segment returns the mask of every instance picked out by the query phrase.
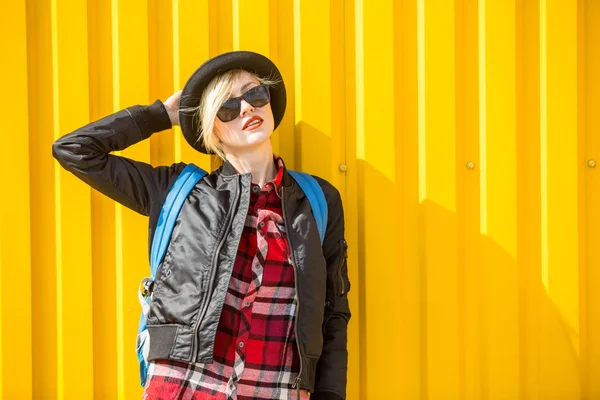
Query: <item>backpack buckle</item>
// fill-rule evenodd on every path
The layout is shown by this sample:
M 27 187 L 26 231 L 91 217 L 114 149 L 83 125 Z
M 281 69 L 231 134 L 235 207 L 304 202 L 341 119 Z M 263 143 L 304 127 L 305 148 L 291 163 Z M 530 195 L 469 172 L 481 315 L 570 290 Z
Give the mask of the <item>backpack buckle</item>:
M 154 282 L 152 279 L 148 278 L 144 278 L 140 283 L 140 292 L 143 297 L 146 298 L 152 293 Z

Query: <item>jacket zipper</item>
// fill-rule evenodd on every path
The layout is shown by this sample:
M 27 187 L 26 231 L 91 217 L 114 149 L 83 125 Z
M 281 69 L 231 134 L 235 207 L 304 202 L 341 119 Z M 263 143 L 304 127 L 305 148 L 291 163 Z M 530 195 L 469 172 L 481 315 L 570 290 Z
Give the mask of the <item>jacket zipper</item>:
M 298 350 L 300 362 L 300 369 L 297 377 L 295 381 L 292 385 L 292 388 L 295 388 L 297 392 L 297 399 L 300 400 L 300 387 L 299 385 L 301 380 L 302 366 L 302 353 L 300 348 L 298 332 L 298 320 L 300 309 L 300 297 L 298 289 L 297 263 L 295 259 L 295 255 L 293 250 L 293 246 L 291 240 L 291 235 L 288 233 L 291 231 L 291 227 L 288 223 L 286 216 L 285 207 L 285 186 L 282 189 L 282 204 L 283 218 L 286 225 L 286 230 L 291 254 L 293 270 L 294 270 L 295 284 L 296 295 L 298 300 L 294 319 L 295 319 L 294 327 L 295 331 L 296 338 L 296 342 Z
M 345 239 L 342 239 L 342 244 L 343 248 L 341 258 L 337 269 L 338 275 L 341 285 L 341 291 L 340 295 L 344 295 L 346 289 L 345 287 L 345 283 L 342 276 L 341 270 L 344 262 L 347 257 L 347 244 Z
M 210 294 L 213 289 L 213 285 L 216 273 L 217 267 L 216 263 L 221 249 L 230 230 L 233 218 L 231 215 L 233 209 L 237 204 L 241 190 L 238 189 L 235 200 L 230 209 L 227 215 L 229 219 L 227 223 L 227 227 L 219 241 L 212 260 L 211 267 L 211 276 L 207 293 Z M 194 328 L 193 343 L 190 362 L 196 362 L 198 348 L 197 350 L 198 342 L 198 332 L 199 326 L 207 311 L 211 299 L 205 302 L 204 306 L 199 315 Z
M 346 240 L 342 238 L 342 242 L 344 247 L 340 261 L 337 267 L 337 274 L 340 281 L 342 290 L 340 295 L 344 294 L 346 289 L 345 284 L 343 278 L 341 274 L 341 269 L 345 260 L 347 257 L 347 248 L 348 248 Z M 333 311 L 329 315 L 325 321 L 323 325 L 323 332 L 325 335 L 325 328 L 328 322 L 333 315 Z M 329 306 L 332 304 L 326 300 L 325 306 Z

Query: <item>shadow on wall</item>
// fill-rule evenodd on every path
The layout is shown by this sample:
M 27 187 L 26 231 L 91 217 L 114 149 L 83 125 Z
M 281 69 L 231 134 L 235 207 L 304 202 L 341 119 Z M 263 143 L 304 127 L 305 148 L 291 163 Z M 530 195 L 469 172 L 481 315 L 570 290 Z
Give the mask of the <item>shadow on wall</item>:
M 356 232 L 346 232 L 356 236 L 356 250 L 349 257 L 351 279 L 357 281 L 356 291 L 348 293 L 352 303 L 357 304 L 357 318 L 351 319 L 350 333 L 358 335 L 360 360 L 350 364 L 359 370 L 360 383 L 356 393 L 349 392 L 349 399 L 396 398 L 500 398 L 580 398 L 580 389 L 579 337 L 578 326 L 572 328 L 542 284 L 539 266 L 521 264 L 489 236 L 458 230 L 457 214 L 428 199 L 418 205 L 418 166 L 407 166 L 407 161 L 396 161 L 395 182 L 384 176 L 370 163 L 358 159 L 358 194 L 346 203 L 356 203 L 356 216 L 350 216 L 346 204 L 346 218 L 357 218 Z M 378 384 L 376 379 L 394 370 L 396 384 L 392 394 L 389 386 Z M 407 154 L 408 149 L 397 148 L 396 154 L 399 160 Z M 389 218 L 380 218 L 383 209 L 390 210 Z M 390 346 L 391 334 L 398 346 Z M 457 232 L 468 239 L 455 238 Z

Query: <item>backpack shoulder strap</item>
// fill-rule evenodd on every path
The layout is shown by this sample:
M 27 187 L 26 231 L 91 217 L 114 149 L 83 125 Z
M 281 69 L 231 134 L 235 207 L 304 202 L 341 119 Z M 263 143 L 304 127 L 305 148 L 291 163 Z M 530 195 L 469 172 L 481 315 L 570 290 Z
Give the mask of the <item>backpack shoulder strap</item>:
M 152 243 L 150 264 L 151 270 L 151 279 L 154 280 L 158 267 L 162 261 L 171 237 L 176 220 L 185 200 L 191 191 L 195 186 L 207 173 L 206 171 L 191 163 L 189 163 L 180 174 L 170 190 L 162 207 L 154 234 Z
M 323 244 L 328 220 L 328 207 L 324 193 L 321 187 L 315 178 L 309 174 L 297 171 L 287 170 L 294 179 L 298 183 L 310 202 L 314 217 L 317 223 L 317 227 L 320 235 L 321 244 Z

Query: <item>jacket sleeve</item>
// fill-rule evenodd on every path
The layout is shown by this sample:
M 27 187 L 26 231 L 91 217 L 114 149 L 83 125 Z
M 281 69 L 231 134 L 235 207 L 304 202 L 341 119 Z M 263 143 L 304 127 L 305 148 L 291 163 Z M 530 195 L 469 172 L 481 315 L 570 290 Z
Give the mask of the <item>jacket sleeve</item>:
M 323 329 L 323 350 L 317 365 L 315 387 L 315 392 L 311 396 L 311 400 L 342 400 L 346 398 L 348 356 L 347 345 L 347 326 L 351 316 L 347 295 L 350 288 L 347 267 L 347 247 L 344 235 L 345 227 L 343 207 L 339 191 L 330 185 L 334 192 L 332 201 L 328 200 L 328 223 L 324 245 L 324 252 L 327 263 L 327 289 Z
M 146 163 L 135 161 L 125 157 L 109 154 L 110 152 L 123 150 L 136 143 L 150 137 L 153 133 L 171 128 L 171 122 L 162 101 L 157 100 L 150 106 L 135 105 L 100 119 L 61 137 L 53 143 L 53 155 L 61 166 L 97 190 L 138 213 L 148 215 L 150 211 L 151 202 L 162 192 L 166 190 L 170 182 L 180 171 L 181 165 L 154 167 Z

